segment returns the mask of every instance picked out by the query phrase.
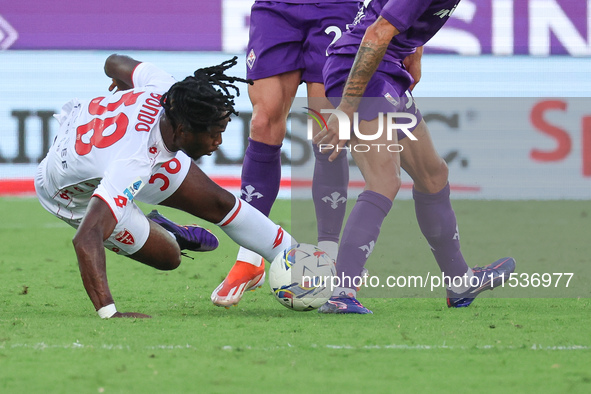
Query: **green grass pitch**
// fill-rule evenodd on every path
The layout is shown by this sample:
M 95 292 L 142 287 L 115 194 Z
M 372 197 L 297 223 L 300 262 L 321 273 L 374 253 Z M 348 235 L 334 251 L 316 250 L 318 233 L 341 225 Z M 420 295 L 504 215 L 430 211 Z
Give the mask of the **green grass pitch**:
M 588 201 L 518 202 L 454 201 L 462 236 L 462 249 L 470 265 L 484 265 L 507 254 L 516 258 L 519 272 L 574 272 L 570 289 L 501 289 L 483 294 L 468 308 L 448 310 L 441 291 L 428 296 L 372 296 L 371 289 L 363 289 L 359 297 L 375 314 L 363 316 L 327 316 L 312 312 L 299 313 L 288 310 L 275 301 L 267 285 L 246 295 L 240 305 L 228 310 L 212 306 L 209 296 L 232 264 L 238 247 L 216 228 L 212 228 L 222 241 L 219 250 L 205 254 L 193 254 L 196 260 L 184 259 L 180 269 L 163 273 L 109 252 L 107 265 L 111 288 L 119 310 L 147 313 L 154 318 L 99 320 L 82 286 L 71 240 L 75 231 L 45 212 L 34 198 L 2 198 L 0 206 L 0 393 L 144 393 L 311 392 L 342 393 L 381 392 L 545 392 L 591 392 L 591 245 L 591 209 Z M 436 273 L 438 269 L 418 229 L 411 201 L 398 201 L 384 224 L 382 236 L 367 266 L 371 274 L 382 276 L 397 273 Z M 277 202 L 271 218 L 293 231 L 300 241 L 314 242 L 315 232 L 312 217 L 296 214 L 297 223 L 291 220 L 292 212 L 307 211 L 305 203 Z M 179 222 L 195 222 L 182 212 L 160 209 L 165 215 Z

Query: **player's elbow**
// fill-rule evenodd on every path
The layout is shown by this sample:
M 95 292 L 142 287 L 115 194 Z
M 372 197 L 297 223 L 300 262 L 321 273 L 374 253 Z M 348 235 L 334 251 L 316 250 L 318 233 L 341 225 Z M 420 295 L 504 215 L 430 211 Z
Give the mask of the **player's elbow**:
M 86 246 L 87 247 L 89 243 L 85 241 L 84 237 L 83 237 L 78 234 L 76 234 L 72 240 L 72 243 L 77 255 L 86 254 L 87 254 Z
M 73 245 L 77 255 L 79 256 L 92 254 L 92 252 L 97 246 L 102 247 L 102 238 L 99 232 L 95 232 L 78 231 L 75 235 L 72 240 Z
M 364 40 L 369 40 L 374 41 L 377 45 L 385 44 L 389 43 L 395 35 L 399 34 L 398 29 L 394 26 L 387 20 L 380 16 L 376 21 L 367 28 L 365 35 Z

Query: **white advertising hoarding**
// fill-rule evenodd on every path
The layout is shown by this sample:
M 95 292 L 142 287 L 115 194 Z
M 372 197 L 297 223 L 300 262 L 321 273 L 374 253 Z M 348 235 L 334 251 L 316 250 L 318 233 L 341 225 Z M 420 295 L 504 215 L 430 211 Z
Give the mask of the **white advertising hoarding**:
M 423 64 L 423 78 L 414 93 L 420 109 L 426 117 L 437 148 L 449 164 L 452 187 L 456 198 L 535 199 L 586 199 L 591 197 L 591 107 L 586 99 L 591 91 L 590 60 L 585 58 L 559 57 L 543 58 L 521 57 L 463 57 L 439 55 L 425 57 Z M 12 51 L 2 53 L 0 65 L 0 179 L 32 179 L 37 164 L 57 130 L 57 124 L 50 115 L 73 97 L 89 98 L 108 93 L 109 79 L 104 75 L 103 64 L 110 51 Z M 245 146 L 251 107 L 244 87 L 243 94 L 235 101 L 242 114 L 231 123 L 225 135 L 222 149 L 213 156 L 204 158 L 199 164 L 213 178 L 234 189 L 239 185 L 240 165 Z M 155 63 L 180 79 L 199 68 L 222 62 L 232 56 L 225 54 L 162 52 L 124 52 L 135 58 Z M 299 169 L 311 165 L 310 147 L 295 137 L 284 144 L 284 186 L 290 185 L 291 169 L 290 158 Z M 241 56 L 233 74 L 245 77 L 244 56 Z M 361 186 L 359 174 L 352 168 L 353 187 Z M 409 179 L 404 177 L 405 186 L 400 197 L 409 197 Z M 289 189 L 283 188 L 281 196 L 289 196 Z M 303 112 L 294 105 L 294 112 Z

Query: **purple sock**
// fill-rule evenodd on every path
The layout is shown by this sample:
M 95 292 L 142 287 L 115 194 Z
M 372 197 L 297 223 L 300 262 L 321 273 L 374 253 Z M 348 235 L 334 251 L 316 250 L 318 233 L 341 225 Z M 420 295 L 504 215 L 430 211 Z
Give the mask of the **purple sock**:
M 415 209 L 418 223 L 421 230 L 428 242 L 431 248 L 435 258 L 442 272 L 447 276 L 451 277 L 464 275 L 467 271 L 468 267 L 464 259 L 460 250 L 459 234 L 455 214 L 452 208 L 449 196 L 451 191 L 448 183 L 441 191 L 433 194 L 429 194 L 418 192 L 413 187 L 413 196 L 415 203 Z
M 281 145 L 270 145 L 260 142 L 255 141 L 249 138 L 249 144 L 246 150 L 242 168 L 241 185 L 241 198 L 248 202 L 264 214 L 268 216 L 279 191 L 281 175 Z
M 339 277 L 352 278 L 360 275 L 363 268 L 377 241 L 382 223 L 392 206 L 392 201 L 386 197 L 378 193 L 367 190 L 360 194 L 356 203 L 346 223 L 338 254 L 337 263 L 337 273 Z M 346 287 L 353 288 L 354 286 L 346 282 L 339 287 Z
M 317 145 L 313 145 L 315 158 L 316 156 L 312 187 L 312 194 L 316 212 L 318 235 L 318 241 L 327 241 L 338 242 L 346 210 L 347 192 L 349 177 L 349 172 L 347 156 L 345 152 L 341 152 L 337 158 L 332 163 L 328 161 L 329 155 L 320 153 L 318 149 Z

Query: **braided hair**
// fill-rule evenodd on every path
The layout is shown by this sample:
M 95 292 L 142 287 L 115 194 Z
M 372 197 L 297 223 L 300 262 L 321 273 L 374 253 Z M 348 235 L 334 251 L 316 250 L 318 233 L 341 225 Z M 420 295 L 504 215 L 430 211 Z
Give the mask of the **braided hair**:
M 238 113 L 234 108 L 234 96 L 231 89 L 239 96 L 239 89 L 232 83 L 239 82 L 253 84 L 253 80 L 227 76 L 223 72 L 237 64 L 237 55 L 231 59 L 218 65 L 199 69 L 195 71 L 193 76 L 188 76 L 182 81 L 176 83 L 161 97 L 160 102 L 174 130 L 181 124 L 185 130 L 193 132 L 205 132 L 211 126 L 222 120 Z

